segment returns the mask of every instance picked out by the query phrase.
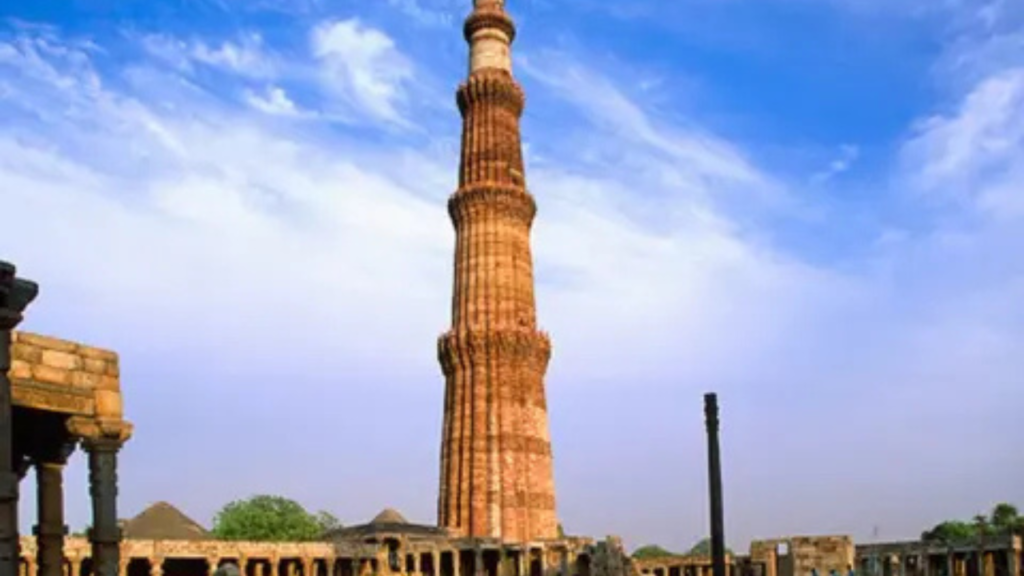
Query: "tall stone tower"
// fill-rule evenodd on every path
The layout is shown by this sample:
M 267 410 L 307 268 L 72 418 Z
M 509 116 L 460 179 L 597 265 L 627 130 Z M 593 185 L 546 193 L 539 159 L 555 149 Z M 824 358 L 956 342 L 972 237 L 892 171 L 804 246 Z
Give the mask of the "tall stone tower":
M 525 101 L 524 93 L 512 75 L 510 48 L 516 29 L 501 0 L 474 0 L 473 11 L 464 23 L 464 35 L 470 47 L 469 75 L 457 92 L 457 103 L 463 119 L 462 146 L 458 188 L 447 204 L 456 233 L 452 328 L 438 339 L 438 355 L 446 381 L 438 512 L 440 525 L 469 537 L 495 537 L 511 542 L 557 538 L 552 460 L 544 379 L 552 348 L 547 335 L 537 329 L 530 237 L 536 205 L 525 186 L 519 124 Z

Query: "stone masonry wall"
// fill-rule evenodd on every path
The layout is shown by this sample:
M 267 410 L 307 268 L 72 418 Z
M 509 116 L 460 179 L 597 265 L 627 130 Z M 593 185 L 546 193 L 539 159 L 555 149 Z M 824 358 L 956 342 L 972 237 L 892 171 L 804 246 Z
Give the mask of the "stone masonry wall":
M 14 405 L 113 419 L 120 419 L 123 414 L 119 377 L 119 362 L 117 353 L 72 342 L 25 332 L 13 332 L 11 351 L 12 361 L 9 376 L 12 382 Z

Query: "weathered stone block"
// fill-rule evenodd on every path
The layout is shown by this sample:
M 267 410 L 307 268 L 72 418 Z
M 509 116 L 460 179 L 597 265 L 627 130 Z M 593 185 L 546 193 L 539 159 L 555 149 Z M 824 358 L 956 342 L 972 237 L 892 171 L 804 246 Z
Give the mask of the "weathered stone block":
M 117 362 L 118 358 L 117 353 L 107 350 L 85 346 L 81 346 L 78 353 L 85 358 L 90 358 L 108 361 L 111 362 Z
M 120 419 L 123 415 L 123 408 L 121 394 L 116 390 L 97 389 L 95 393 L 95 410 L 97 418 L 103 418 Z
M 106 374 L 108 369 L 107 361 L 100 359 L 87 357 L 83 357 L 82 369 L 87 372 L 94 374 Z
M 17 342 L 32 345 L 44 349 L 73 353 L 79 345 L 73 342 L 26 332 L 17 332 Z
M 78 356 L 70 352 L 55 350 L 43 350 L 40 356 L 40 362 L 44 365 L 69 371 L 77 370 L 81 368 L 82 364 L 82 359 Z
M 25 361 L 16 359 L 12 359 L 11 368 L 8 374 L 9 378 L 26 379 L 30 379 L 32 376 L 31 364 Z
M 119 388 L 119 380 L 117 377 L 106 375 L 102 375 L 98 377 L 98 381 L 95 388 L 99 389 L 117 391 Z
M 72 373 L 71 372 L 70 385 L 78 387 L 91 389 L 96 388 L 102 375 L 83 371 L 77 371 Z
M 40 382 L 61 385 L 70 385 L 70 373 L 69 371 L 42 364 L 36 364 L 31 367 L 32 378 Z
M 17 360 L 22 360 L 29 363 L 34 364 L 41 362 L 42 350 L 41 348 L 27 344 L 15 342 L 11 348 L 11 358 Z

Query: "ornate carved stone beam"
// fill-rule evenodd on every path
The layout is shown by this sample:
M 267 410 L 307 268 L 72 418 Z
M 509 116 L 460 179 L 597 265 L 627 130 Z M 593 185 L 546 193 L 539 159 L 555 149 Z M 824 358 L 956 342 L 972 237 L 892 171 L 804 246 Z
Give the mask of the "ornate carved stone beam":
M 0 576 L 14 576 L 18 573 L 20 555 L 17 517 L 19 477 L 15 468 L 15 448 L 13 444 L 13 429 L 11 385 L 8 375 L 11 363 L 10 353 L 11 332 L 22 320 L 24 311 L 38 294 L 38 287 L 35 283 L 16 277 L 16 267 L 7 262 L 0 260 Z

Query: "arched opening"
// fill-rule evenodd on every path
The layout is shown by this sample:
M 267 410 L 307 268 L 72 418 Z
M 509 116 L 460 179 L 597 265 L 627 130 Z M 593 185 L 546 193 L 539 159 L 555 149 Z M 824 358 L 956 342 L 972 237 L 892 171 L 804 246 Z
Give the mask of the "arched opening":
M 582 554 L 576 557 L 576 576 L 591 576 L 591 557 L 587 554 Z
M 454 574 L 454 568 L 453 551 L 443 551 L 440 556 L 440 576 L 458 576 Z
M 169 558 L 164 560 L 163 572 L 163 576 L 208 576 L 207 564 L 205 559 L 191 559 Z
M 499 550 L 485 550 L 483 553 L 483 559 L 485 576 L 499 576 L 500 570 L 501 556 Z
M 133 558 L 128 561 L 127 570 L 127 576 L 149 576 L 151 573 L 151 566 L 149 560 L 144 558 Z
M 529 576 L 544 576 L 543 571 L 543 564 L 541 556 L 541 550 L 534 549 L 529 551 Z
M 389 571 L 393 573 L 398 573 L 402 572 L 402 557 L 400 547 L 400 543 L 398 540 L 390 538 L 384 541 L 387 551 L 387 559 Z
M 437 571 L 434 565 L 433 554 L 429 553 L 422 553 L 420 556 L 420 566 L 419 564 L 420 571 L 423 576 L 437 576 Z

